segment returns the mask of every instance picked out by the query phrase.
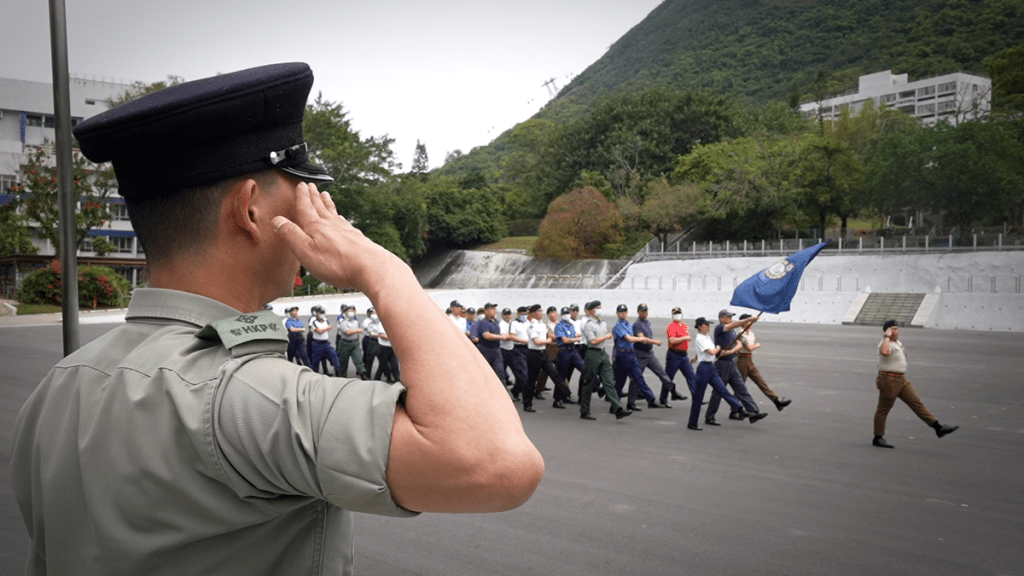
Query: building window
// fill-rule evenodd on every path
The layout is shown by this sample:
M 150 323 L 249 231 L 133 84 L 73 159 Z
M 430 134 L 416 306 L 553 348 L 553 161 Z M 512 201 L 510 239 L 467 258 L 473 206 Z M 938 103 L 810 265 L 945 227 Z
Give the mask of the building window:
M 913 105 L 905 105 L 907 106 L 903 106 L 897 107 L 897 109 L 903 112 L 913 115 L 915 111 L 915 106 Z
M 900 92 L 899 95 L 899 99 L 902 100 L 910 98 L 914 98 L 916 92 L 913 90 L 909 91 Z
M 80 252 L 94 252 L 94 250 L 91 237 L 86 237 L 82 242 L 80 248 Z
M 888 95 L 883 95 L 880 99 L 881 103 L 889 104 L 890 103 L 895 102 L 897 98 L 897 94 L 886 94 Z
M 123 204 L 116 204 L 110 206 L 111 218 L 114 221 L 129 221 L 130 219 L 128 215 L 127 207 Z
M 26 115 L 26 125 L 30 127 L 42 127 L 43 123 L 42 116 L 38 115 L 33 115 L 29 114 L 31 115 Z
M 923 105 L 917 107 L 917 115 L 929 115 L 935 113 L 935 106 L 934 102 L 929 104 Z
M 86 99 L 85 102 L 86 105 L 95 105 L 96 103 L 96 101 L 91 99 Z
M 16 179 L 15 175 L 0 175 L 0 193 L 8 193 L 11 186 L 15 183 Z
M 116 253 L 132 253 L 134 239 L 130 237 L 110 237 L 111 242 L 114 244 Z
M 936 93 L 936 86 L 927 86 L 929 87 L 924 87 L 917 90 L 917 95 L 919 98 L 923 96 L 930 96 Z
M 44 127 L 47 128 L 54 128 L 55 126 L 55 118 L 52 116 L 45 116 L 44 119 Z
M 944 83 L 938 85 L 938 93 L 943 94 L 957 91 L 956 90 L 956 81 L 952 82 Z
M 937 110 L 940 112 L 947 112 L 955 110 L 957 106 L 956 100 L 947 100 L 945 101 L 941 101 L 937 103 Z

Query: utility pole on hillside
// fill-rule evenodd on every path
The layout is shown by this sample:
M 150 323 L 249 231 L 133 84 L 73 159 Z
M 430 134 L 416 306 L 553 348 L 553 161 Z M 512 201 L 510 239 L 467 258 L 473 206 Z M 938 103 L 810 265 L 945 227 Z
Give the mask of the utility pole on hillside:
M 553 99 L 557 95 L 559 91 L 555 78 L 551 76 L 542 86 L 548 89 L 549 95 L 549 99 Z

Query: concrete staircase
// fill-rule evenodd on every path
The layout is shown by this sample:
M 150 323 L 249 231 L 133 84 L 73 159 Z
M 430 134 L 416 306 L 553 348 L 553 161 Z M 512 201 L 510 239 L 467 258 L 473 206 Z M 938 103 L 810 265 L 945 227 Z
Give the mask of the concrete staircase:
M 865 293 L 858 296 L 843 324 L 875 325 L 880 326 L 887 320 L 896 320 L 899 326 L 923 326 L 930 314 L 936 300 L 935 295 L 919 293 Z

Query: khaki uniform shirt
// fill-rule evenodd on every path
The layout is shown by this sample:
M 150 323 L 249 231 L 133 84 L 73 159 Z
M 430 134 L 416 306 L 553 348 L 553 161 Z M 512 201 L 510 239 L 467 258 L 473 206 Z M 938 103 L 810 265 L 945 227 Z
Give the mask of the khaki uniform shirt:
M 13 490 L 31 538 L 27 574 L 182 575 L 351 574 L 353 553 L 351 511 L 398 516 L 413 515 L 395 505 L 385 481 L 395 407 L 405 390 L 403 386 L 326 377 L 287 361 L 283 355 L 287 342 L 279 317 L 270 312 L 244 314 L 206 297 L 171 290 L 136 289 L 124 324 L 75 352 L 54 367 L 26 403 L 17 418 L 11 468 Z

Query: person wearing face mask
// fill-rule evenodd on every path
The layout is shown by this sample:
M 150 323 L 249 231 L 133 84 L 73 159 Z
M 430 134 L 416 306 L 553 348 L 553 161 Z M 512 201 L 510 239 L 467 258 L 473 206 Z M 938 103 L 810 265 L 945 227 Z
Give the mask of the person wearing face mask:
M 634 350 L 641 372 L 648 368 L 660 379 L 662 386 L 659 401 L 660 405 L 666 408 L 672 408 L 668 401 L 670 392 L 675 396 L 675 385 L 668 376 L 653 352 L 653 345 L 661 346 L 662 341 L 653 339 L 653 331 L 648 318 L 649 311 L 646 304 L 642 303 L 637 308 L 638 318 L 633 324 L 634 334 L 646 337 L 648 342 L 638 342 L 634 344 Z M 631 392 L 630 401 L 634 400 L 632 392 L 635 388 L 635 383 L 631 381 L 630 388 Z
M 315 332 L 313 326 L 314 321 L 316 321 L 318 314 L 327 314 L 321 305 L 314 305 L 311 309 L 311 315 L 307 322 L 308 328 L 306 342 L 307 350 L 307 354 L 310 359 L 310 367 L 315 371 L 325 374 L 329 374 L 328 365 L 329 360 L 326 355 L 322 357 L 318 363 L 313 363 L 312 360 L 314 356 L 314 336 Z
M 363 359 L 359 338 L 363 331 L 358 320 L 355 315 L 355 306 L 342 305 L 342 316 L 339 317 L 336 341 L 336 346 L 342 371 L 336 374 L 340 377 L 346 377 L 350 357 L 356 370 L 356 374 L 360 379 L 367 380 L 368 374 Z
M 333 366 L 335 375 L 339 374 L 340 368 L 337 352 L 331 345 L 329 339 L 329 333 L 331 329 L 330 323 L 326 320 L 323 308 L 318 307 L 315 318 L 311 323 L 312 336 L 313 340 L 313 353 L 312 362 L 313 366 L 319 366 L 320 362 L 325 358 L 330 361 Z
M 581 339 L 572 321 L 570 308 L 564 306 L 561 310 L 561 320 L 555 327 L 554 332 L 558 348 L 557 359 L 557 368 L 568 386 L 573 368 L 583 373 L 584 363 L 575 347 Z
M 581 359 L 585 358 L 586 348 L 586 341 L 583 337 L 582 328 L 585 321 L 585 317 L 581 317 L 579 305 L 575 304 L 569 305 L 570 314 L 570 318 L 569 322 L 573 325 L 576 335 L 580 340 L 574 346 Z M 569 383 L 573 373 L 576 368 L 570 364 L 566 373 L 566 382 Z M 583 382 L 581 377 L 577 384 L 577 391 Z M 582 377 L 582 370 L 579 371 Z
M 706 387 L 710 385 L 718 397 L 725 401 L 741 418 L 749 418 L 749 423 L 755 423 L 764 417 L 765 413 L 748 413 L 744 408 L 743 404 L 727 390 L 715 366 L 716 355 L 721 352 L 721 347 L 716 345 L 709 333 L 710 329 L 710 322 L 703 317 L 698 317 L 695 322 L 695 328 L 700 332 L 695 340 L 696 356 L 693 361 L 698 363 L 695 373 L 694 392 L 688 424 L 688 429 L 698 431 L 703 429 L 697 426 Z M 719 426 L 712 415 L 705 418 L 705 424 L 715 426 Z
M 598 378 L 602 384 L 606 399 L 611 403 L 611 411 L 619 420 L 633 413 L 623 408 L 619 397 L 613 385 L 614 379 L 611 361 L 605 349 L 604 343 L 613 337 L 606 324 L 600 317 L 601 303 L 595 300 L 585 304 L 586 318 L 582 329 L 587 341 L 588 349 L 582 373 L 579 401 L 581 420 L 597 420 L 591 413 L 590 407 L 592 390 Z
M 378 341 L 379 345 L 377 359 L 379 365 L 373 380 L 381 380 L 382 375 L 386 378 L 385 382 L 392 383 L 398 382 L 400 378 L 399 367 L 399 363 L 391 342 L 382 323 L 378 324 Z
M 518 400 L 529 382 L 528 375 L 527 356 L 529 337 L 528 333 L 529 323 L 527 316 L 528 308 L 520 305 L 517 310 L 517 316 L 509 325 L 510 340 L 513 344 L 510 366 L 515 380 L 511 393 L 514 401 Z
M 379 350 L 379 339 L 378 334 L 383 328 L 377 315 L 375 309 L 371 307 L 367 309 L 366 316 L 362 323 L 363 333 L 363 352 L 364 364 L 367 375 L 373 374 L 373 365 L 376 360 Z
M 680 307 L 672 309 L 672 321 L 666 329 L 666 335 L 668 342 L 668 350 L 666 354 L 665 372 L 669 379 L 674 381 L 674 377 L 677 371 L 682 373 L 687 383 L 691 396 L 694 394 L 694 387 L 695 375 L 688 357 L 689 344 L 692 340 L 687 327 L 683 321 L 683 317 Z M 673 382 L 672 400 L 685 400 L 686 396 L 681 396 L 676 393 Z

